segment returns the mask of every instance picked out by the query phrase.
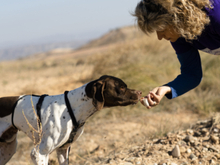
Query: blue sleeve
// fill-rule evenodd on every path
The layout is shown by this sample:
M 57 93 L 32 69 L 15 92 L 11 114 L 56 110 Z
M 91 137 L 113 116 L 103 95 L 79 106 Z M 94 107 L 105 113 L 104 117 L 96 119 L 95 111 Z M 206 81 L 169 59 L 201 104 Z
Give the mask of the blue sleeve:
M 215 34 L 216 32 L 219 36 L 220 34 L 220 9 L 219 11 L 220 7 L 220 0 L 213 0 L 213 2 L 214 8 L 208 11 L 208 14 L 210 18 L 212 25 L 213 23 L 213 27 L 215 30 Z
M 181 74 L 177 76 L 174 80 L 166 84 L 167 86 L 171 87 L 171 94 L 167 94 L 166 96 L 168 99 L 172 99 L 181 95 L 198 86 L 202 79 L 202 72 L 201 61 L 200 56 L 198 50 L 192 47 L 190 50 L 185 53 L 179 54 L 177 54 L 177 56 L 179 60 L 181 66 L 180 71 L 181 69 Z

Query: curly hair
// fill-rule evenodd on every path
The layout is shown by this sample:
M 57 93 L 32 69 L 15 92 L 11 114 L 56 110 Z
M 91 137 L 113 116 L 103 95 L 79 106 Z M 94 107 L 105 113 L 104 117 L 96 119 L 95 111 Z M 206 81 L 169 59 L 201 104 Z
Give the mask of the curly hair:
M 212 5 L 211 1 L 207 0 L 143 0 L 137 4 L 135 11 L 132 15 L 136 17 L 138 27 L 145 33 L 147 34 L 151 33 L 155 31 L 161 31 L 165 29 L 169 24 L 173 27 L 175 31 L 187 40 L 195 39 L 200 36 L 206 25 L 210 24 L 210 20 L 206 13 L 204 9 L 211 9 Z

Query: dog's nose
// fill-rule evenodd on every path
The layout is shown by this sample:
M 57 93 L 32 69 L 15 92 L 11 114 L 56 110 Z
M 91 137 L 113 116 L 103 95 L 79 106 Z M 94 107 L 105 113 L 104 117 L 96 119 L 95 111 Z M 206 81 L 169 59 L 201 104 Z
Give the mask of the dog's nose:
M 142 95 L 142 91 L 137 91 L 138 96 L 139 95 Z

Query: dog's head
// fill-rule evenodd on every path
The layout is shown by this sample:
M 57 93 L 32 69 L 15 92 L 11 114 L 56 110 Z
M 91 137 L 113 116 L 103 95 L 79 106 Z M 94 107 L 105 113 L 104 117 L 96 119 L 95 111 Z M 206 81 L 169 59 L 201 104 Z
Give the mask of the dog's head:
M 105 107 L 121 106 L 125 106 L 138 103 L 138 102 L 141 97 L 142 92 L 127 88 L 127 85 L 120 79 L 112 76 L 104 75 L 98 79 L 91 82 L 87 84 L 86 89 L 86 93 L 88 97 L 93 98 L 93 103 L 95 107 L 99 110 Z

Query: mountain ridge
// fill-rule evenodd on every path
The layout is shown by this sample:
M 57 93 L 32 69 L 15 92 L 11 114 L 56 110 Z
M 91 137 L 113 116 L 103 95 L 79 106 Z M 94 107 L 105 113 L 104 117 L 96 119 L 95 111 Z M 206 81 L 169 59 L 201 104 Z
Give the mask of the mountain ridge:
M 126 42 L 135 38 L 136 38 L 141 35 L 140 31 L 138 31 L 136 27 L 132 26 L 127 26 L 119 28 L 118 28 L 111 30 L 100 37 L 94 39 L 89 41 L 82 40 L 82 41 L 55 42 L 38 44 L 33 44 L 21 46 L 5 48 L 1 48 L 0 51 L 0 61 L 17 60 L 17 59 L 28 58 L 33 58 L 39 54 L 48 54 L 54 54 L 50 52 L 56 51 L 58 49 L 60 49 L 59 53 L 62 54 L 62 48 L 64 51 L 64 55 L 66 52 L 65 48 L 66 49 L 74 51 L 80 50 L 84 50 L 92 48 L 102 47 L 104 46 L 122 43 Z
M 0 51 L 0 61 L 16 60 L 17 59 L 23 58 L 37 54 L 47 52 L 56 49 L 62 48 L 75 49 L 80 46 L 86 43 L 85 41 L 68 41 L 66 42 L 55 42 L 38 44 L 34 44 L 19 46 L 10 47 L 6 48 L 1 48 Z

